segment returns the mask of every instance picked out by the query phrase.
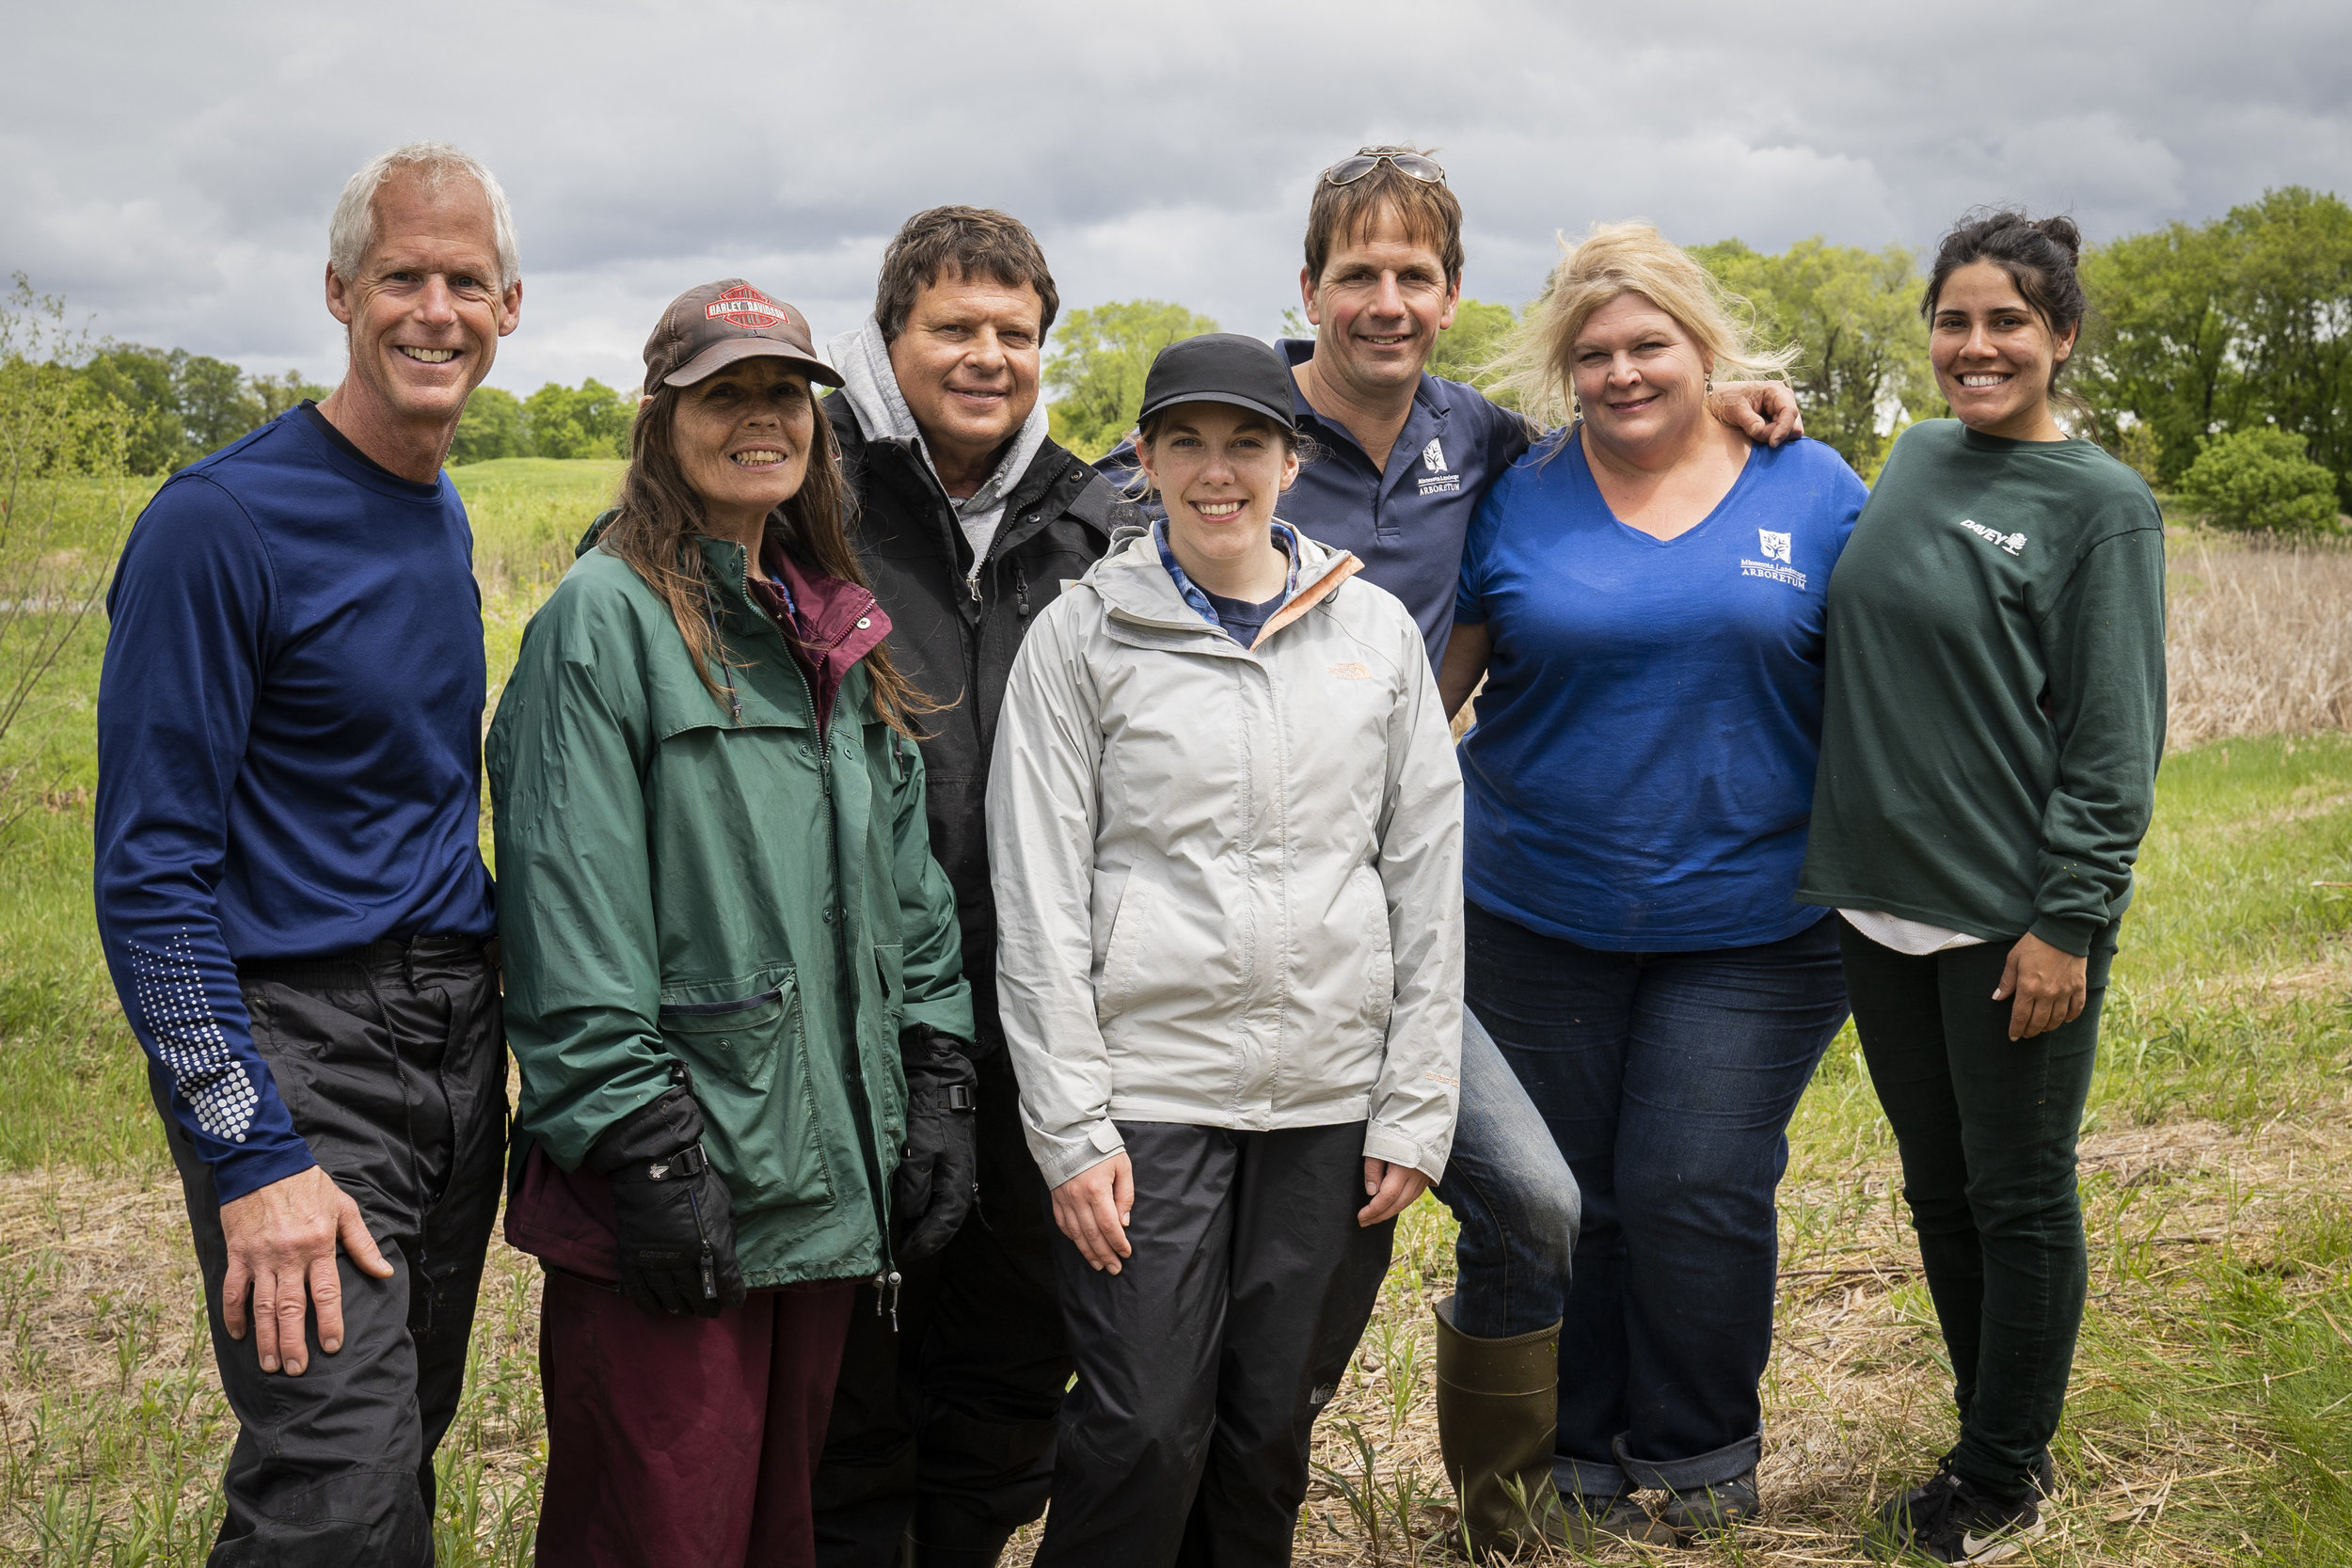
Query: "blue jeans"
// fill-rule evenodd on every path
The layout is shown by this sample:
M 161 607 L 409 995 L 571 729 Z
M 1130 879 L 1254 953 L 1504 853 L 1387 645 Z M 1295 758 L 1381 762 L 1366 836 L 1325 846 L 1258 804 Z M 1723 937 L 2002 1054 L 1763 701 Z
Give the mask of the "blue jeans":
M 1759 1381 L 1769 1357 L 1777 1263 L 1775 1189 L 1787 1164 L 1786 1125 L 1823 1051 L 1848 1015 L 1835 922 L 1826 918 L 1790 938 L 1756 946 L 1661 955 L 1600 951 L 1538 934 L 1471 905 L 1468 910 L 1468 993 L 1547 1123 L 1583 1194 L 1583 1221 L 1565 1317 L 1555 1470 L 1560 1490 L 1603 1498 L 1643 1486 L 1687 1490 L 1731 1481 L 1754 1467 L 1760 1453 Z
M 1581 1212 L 1577 1183 L 1543 1119 L 1477 1015 L 1464 1008 L 1459 1104 L 1452 1152 L 1436 1195 L 1457 1217 L 1455 1327 L 1466 1336 L 1487 1338 L 1510 1338 L 1549 1327 L 1563 1318 Z

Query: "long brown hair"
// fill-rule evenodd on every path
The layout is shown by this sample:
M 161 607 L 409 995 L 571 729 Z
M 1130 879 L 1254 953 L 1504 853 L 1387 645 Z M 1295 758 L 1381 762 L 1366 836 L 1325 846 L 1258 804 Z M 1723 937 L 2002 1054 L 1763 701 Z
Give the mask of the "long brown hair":
M 674 417 L 682 393 L 664 385 L 641 404 L 631 430 L 631 461 L 621 483 L 618 513 L 599 541 L 600 546 L 629 565 L 669 608 L 699 676 L 716 702 L 730 701 L 713 669 L 745 667 L 728 657 L 718 625 L 712 590 L 703 554 L 693 540 L 704 525 L 703 502 L 688 483 L 675 446 Z M 811 404 L 813 431 L 805 476 L 798 492 L 769 515 L 766 532 L 806 564 L 829 576 L 869 587 L 844 525 L 856 501 L 844 482 L 834 436 L 812 391 L 803 388 Z M 914 726 L 914 718 L 941 708 L 897 671 L 884 642 L 865 655 L 876 713 L 888 726 L 913 740 L 927 738 Z

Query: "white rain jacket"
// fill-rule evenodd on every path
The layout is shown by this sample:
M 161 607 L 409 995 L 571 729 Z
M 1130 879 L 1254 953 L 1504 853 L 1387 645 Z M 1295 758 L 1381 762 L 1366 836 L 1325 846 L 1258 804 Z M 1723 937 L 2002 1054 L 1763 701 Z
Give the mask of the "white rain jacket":
M 1463 988 L 1460 776 L 1419 628 L 1399 600 L 1355 575 L 1361 562 L 1302 538 L 1297 588 L 1247 650 L 1186 606 L 1148 532 L 1123 531 L 1111 551 L 1038 617 L 1012 666 L 995 741 L 986 812 L 998 918 L 998 991 L 1029 1145 L 1049 1185 L 1058 1185 L 1123 1147 L 1113 1118 L 1263 1130 L 1368 1121 L 1364 1154 L 1442 1176 L 1455 1120 Z

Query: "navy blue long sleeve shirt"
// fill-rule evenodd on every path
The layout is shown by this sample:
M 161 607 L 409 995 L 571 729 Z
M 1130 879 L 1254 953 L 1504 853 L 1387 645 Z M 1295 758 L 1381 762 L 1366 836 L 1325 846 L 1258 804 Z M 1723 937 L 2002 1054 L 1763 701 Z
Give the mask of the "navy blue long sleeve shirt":
M 99 937 L 133 1032 L 174 1084 L 170 1108 L 210 1166 L 224 1203 L 314 1164 L 257 1049 L 235 968 L 242 961 L 322 956 L 415 934 L 486 937 L 495 929 L 491 884 L 478 848 L 479 751 L 486 675 L 469 525 L 450 479 L 417 484 L 377 467 L 306 404 L 183 470 L 165 484 L 134 527 L 111 592 L 98 712 L 95 891 Z

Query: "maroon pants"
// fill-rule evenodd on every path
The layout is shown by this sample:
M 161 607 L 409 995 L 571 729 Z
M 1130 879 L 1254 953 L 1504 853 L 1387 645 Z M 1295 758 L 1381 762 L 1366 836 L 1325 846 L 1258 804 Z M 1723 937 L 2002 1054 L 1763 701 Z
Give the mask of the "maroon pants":
M 542 1313 L 541 1367 L 548 1427 L 548 1459 L 535 1560 L 544 1568 L 811 1568 L 815 1561 L 809 1486 L 821 1449 L 856 1285 L 849 1281 L 759 1291 L 714 1319 L 651 1317 L 618 1293 L 549 1271 Z

